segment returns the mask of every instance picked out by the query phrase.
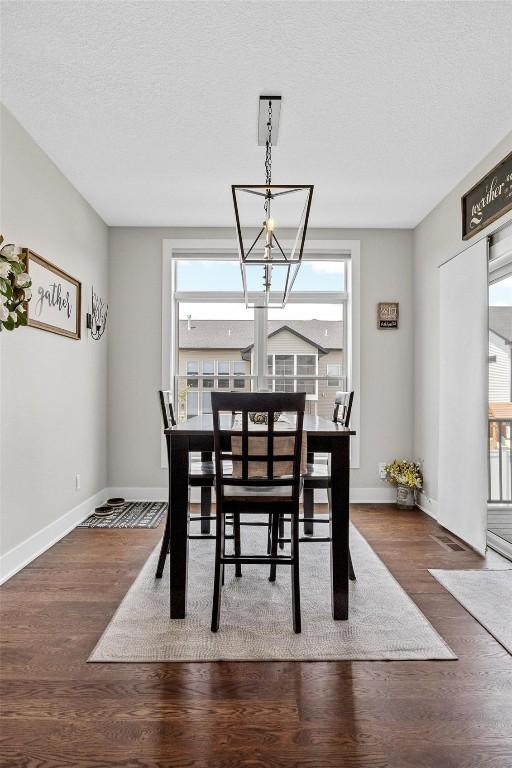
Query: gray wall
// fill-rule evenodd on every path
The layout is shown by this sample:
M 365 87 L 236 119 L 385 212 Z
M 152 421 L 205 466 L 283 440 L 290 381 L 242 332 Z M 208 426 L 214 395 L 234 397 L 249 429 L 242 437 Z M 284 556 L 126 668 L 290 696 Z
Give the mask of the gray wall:
M 162 228 L 111 228 L 110 233 L 110 315 L 108 432 L 109 436 L 109 484 L 114 487 L 162 487 L 166 485 L 165 471 L 160 468 L 160 422 L 156 393 L 161 384 L 161 275 L 163 238 L 234 238 L 233 229 Z M 361 468 L 353 471 L 353 488 L 383 488 L 377 477 L 377 463 L 394 457 L 411 455 L 413 420 L 412 407 L 413 395 L 412 232 L 407 230 L 330 230 L 310 230 L 310 239 L 332 238 L 359 239 L 361 245 Z M 376 303 L 387 300 L 400 302 L 400 328 L 396 331 L 379 331 L 376 327 Z
M 432 503 L 431 511 L 436 512 L 437 492 L 438 450 L 439 352 L 439 283 L 438 266 L 486 234 L 491 232 L 508 220 L 512 220 L 512 211 L 467 242 L 461 239 L 461 196 L 488 171 L 512 150 L 512 132 L 458 184 L 414 230 L 414 290 L 413 294 L 415 319 L 414 358 L 415 383 L 414 392 L 414 450 L 415 458 L 424 462 L 426 504 Z M 471 343 L 470 338 L 460 343 Z
M 107 338 L 97 342 L 89 340 L 85 332 L 85 313 L 92 283 L 104 297 L 107 292 L 108 230 L 103 222 L 10 114 L 2 106 L 2 232 L 8 241 L 30 248 L 82 281 L 83 295 L 82 322 L 83 338 L 77 341 L 33 328 L 20 328 L 11 333 L 4 331 L 0 333 L 1 383 L 1 552 L 5 553 L 107 485 L 106 409 L 107 393 Z M 75 473 L 81 473 L 81 490 L 75 492 Z

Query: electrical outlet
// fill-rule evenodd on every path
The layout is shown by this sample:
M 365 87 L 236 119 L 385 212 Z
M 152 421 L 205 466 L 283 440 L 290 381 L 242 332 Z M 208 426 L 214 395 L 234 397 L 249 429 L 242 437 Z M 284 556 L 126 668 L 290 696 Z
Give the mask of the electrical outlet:
M 380 462 L 378 465 L 378 473 L 379 479 L 384 480 L 386 479 L 386 462 Z
M 81 477 L 79 473 L 75 474 L 75 490 L 80 490 L 81 486 Z

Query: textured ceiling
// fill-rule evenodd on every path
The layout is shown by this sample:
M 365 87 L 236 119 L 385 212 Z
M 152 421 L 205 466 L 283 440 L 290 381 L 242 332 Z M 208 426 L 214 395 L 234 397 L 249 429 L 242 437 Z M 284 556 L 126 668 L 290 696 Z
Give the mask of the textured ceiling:
M 414 226 L 512 127 L 512 2 L 220 2 L 90 1 L 61 2 L 9 0 L 3 3 L 3 102 L 109 225 L 232 225 L 230 184 L 263 182 L 263 148 L 257 146 L 257 110 L 259 93 L 274 92 L 283 94 L 279 146 L 274 150 L 273 179 L 276 183 L 314 183 L 312 226 Z

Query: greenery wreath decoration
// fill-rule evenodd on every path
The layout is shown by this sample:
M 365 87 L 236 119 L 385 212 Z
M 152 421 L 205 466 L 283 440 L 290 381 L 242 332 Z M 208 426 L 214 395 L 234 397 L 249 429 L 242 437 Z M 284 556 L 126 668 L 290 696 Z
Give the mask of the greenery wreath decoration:
M 32 296 L 31 286 L 32 282 L 30 276 L 25 270 L 25 264 L 20 249 L 14 244 L 3 244 L 4 238 L 0 234 L 0 329 L 4 328 L 11 331 L 18 327 L 27 325 L 27 315 L 24 303 L 29 301 Z

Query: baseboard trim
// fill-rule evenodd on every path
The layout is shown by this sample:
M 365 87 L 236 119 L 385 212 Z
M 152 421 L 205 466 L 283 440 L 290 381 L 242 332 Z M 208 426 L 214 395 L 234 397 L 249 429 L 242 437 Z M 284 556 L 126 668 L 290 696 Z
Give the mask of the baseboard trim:
M 429 497 L 421 490 L 417 495 L 417 501 L 416 503 L 419 509 L 424 512 L 438 522 L 438 504 L 437 500 Z
M 105 500 L 108 489 L 104 489 L 91 496 L 10 550 L 0 557 L 0 584 L 4 583 L 32 561 L 42 554 L 89 516 L 96 506 Z
M 350 487 L 350 503 L 371 503 L 375 504 L 384 503 L 388 504 L 396 501 L 396 489 L 387 486 L 380 488 L 366 488 Z
M 109 489 L 109 495 L 121 497 L 130 500 L 167 501 L 168 493 L 167 487 L 114 487 Z M 350 503 L 391 503 L 396 500 L 396 490 L 391 487 L 385 487 L 381 488 L 350 488 Z M 191 502 L 195 503 L 199 503 L 200 499 L 200 489 L 196 487 L 191 489 L 190 498 Z M 327 504 L 327 495 L 326 491 L 315 491 L 315 497 L 320 503 L 324 500 Z
M 108 497 L 118 497 L 126 499 L 128 501 L 168 501 L 168 487 L 111 487 L 108 489 Z

